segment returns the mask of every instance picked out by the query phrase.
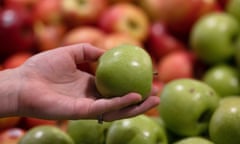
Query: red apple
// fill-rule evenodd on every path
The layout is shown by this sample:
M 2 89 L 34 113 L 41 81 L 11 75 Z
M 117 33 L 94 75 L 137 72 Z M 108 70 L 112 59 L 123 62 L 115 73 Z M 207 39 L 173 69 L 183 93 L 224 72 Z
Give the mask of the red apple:
M 73 26 L 75 26 L 81 24 L 95 24 L 98 20 L 99 17 L 108 6 L 108 0 L 80 0 L 82 1 L 76 0 L 62 0 L 61 4 L 61 8 L 62 14 L 64 18 L 68 25 Z
M 42 51 L 53 49 L 59 47 L 61 43 L 62 39 L 63 38 L 65 33 L 66 33 L 66 29 L 65 25 L 61 24 L 45 24 L 41 22 L 36 22 L 34 26 L 35 36 L 36 34 L 36 39 L 38 47 L 39 50 Z
M 96 27 L 90 26 L 78 26 L 80 27 L 75 27 L 75 28 L 68 31 L 64 36 L 62 42 L 63 45 L 67 45 L 79 43 L 91 43 L 91 44 L 96 46 L 100 45 L 100 44 L 103 40 L 105 36 L 105 33 L 100 29 Z
M 175 37 L 169 32 L 167 27 L 165 23 L 163 22 L 155 22 L 153 23 L 152 23 L 150 28 L 149 35 L 147 41 L 147 49 L 154 59 L 158 60 L 167 54 L 168 54 L 177 50 L 184 50 L 186 46 L 184 45 L 182 41 L 181 41 Z
M 27 117 L 25 117 L 24 120 L 23 124 L 24 122 L 24 126 L 27 130 L 28 129 L 41 125 L 56 125 L 57 123 L 57 121 L 55 120 L 49 120 L 37 118 Z
M 5 60 L 3 63 L 3 68 L 7 69 L 8 68 L 14 68 L 21 65 L 22 64 L 30 57 L 34 54 L 27 52 L 18 52 L 20 53 L 16 53 L 10 56 L 6 59 Z
M 37 5 L 38 0 L 5 0 L 5 4 L 8 5 L 15 5 L 16 4 L 21 6 L 25 8 L 31 12 L 35 9 L 36 3 Z
M 19 123 L 21 118 L 19 117 L 3 117 L 5 118 L 0 118 L 0 130 L 3 130 L 14 127 Z
M 208 13 L 219 10 L 219 6 L 217 2 L 217 0 L 138 0 L 140 1 L 136 1 L 141 4 L 142 7 L 144 7 L 145 11 L 151 15 L 156 20 L 166 21 L 172 31 L 178 35 L 183 36 L 188 36 L 190 30 L 191 30 L 192 26 L 196 21 L 198 18 Z
M 166 83 L 172 80 L 174 80 L 180 78 L 192 78 L 194 70 L 193 69 L 194 60 L 191 53 L 189 51 L 185 51 L 181 50 L 180 51 L 176 51 L 169 54 L 160 59 L 157 65 L 158 75 L 158 79 L 163 82 Z
M 22 7 L 15 5 L 11 5 L 13 6 L 7 6 L 1 9 L 0 10 L 0 43 L 1 47 L 0 48 L 0 57 L 4 57 L 5 58 L 14 53 L 22 51 L 28 51 L 32 50 L 35 43 L 35 39 L 33 29 L 33 20 L 31 15 Z
M 33 14 L 35 18 L 35 21 L 41 21 L 48 24 L 57 24 L 62 22 L 61 5 L 61 0 L 38 0 Z
M 142 42 L 147 38 L 148 31 L 150 22 L 147 16 L 143 10 L 137 6 L 131 3 L 117 3 L 113 5 L 112 5 L 107 9 L 105 11 L 101 17 L 100 16 L 99 24 L 100 28 L 101 28 L 107 32 L 111 33 L 114 32 L 118 32 L 125 33 Z
M 139 41 L 128 35 L 124 33 L 111 33 L 106 35 L 101 43 L 101 46 L 100 47 L 106 50 L 108 50 L 121 44 L 132 44 L 138 46 L 143 47 L 143 44 Z
M 0 133 L 0 143 L 3 144 L 18 144 L 18 143 L 21 138 L 26 132 L 26 131 L 20 128 L 10 128 L 6 130 L 5 130 Z

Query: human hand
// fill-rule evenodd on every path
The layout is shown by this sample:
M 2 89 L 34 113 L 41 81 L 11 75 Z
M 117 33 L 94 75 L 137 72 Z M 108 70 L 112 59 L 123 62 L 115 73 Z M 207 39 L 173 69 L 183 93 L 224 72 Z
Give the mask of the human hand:
M 159 97 L 155 96 L 151 96 L 140 104 L 135 104 L 141 102 L 141 95 L 134 93 L 130 93 L 124 96 L 108 99 L 101 98 L 98 93 L 95 86 L 95 76 L 80 70 L 77 67 L 78 64 L 88 61 L 95 61 L 105 52 L 100 49 L 88 44 L 77 44 L 58 48 L 48 51 L 40 53 L 32 57 L 22 65 L 16 69 L 18 73 L 19 81 L 18 101 L 16 109 L 16 115 L 25 116 L 30 116 L 47 119 L 96 119 L 101 115 L 103 115 L 103 121 L 110 121 L 135 116 L 148 110 L 155 106 L 159 103 Z

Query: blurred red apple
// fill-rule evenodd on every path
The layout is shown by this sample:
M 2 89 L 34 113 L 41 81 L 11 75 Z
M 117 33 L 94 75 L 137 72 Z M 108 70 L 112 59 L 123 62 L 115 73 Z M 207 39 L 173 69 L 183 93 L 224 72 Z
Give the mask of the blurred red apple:
M 62 10 L 61 10 L 65 21 L 66 21 L 68 25 L 73 26 L 75 26 L 83 24 L 95 24 L 98 20 L 99 17 L 108 6 L 108 0 L 67 0 L 62 0 L 61 5 Z
M 5 5 L 16 5 L 16 4 L 21 6 L 25 8 L 31 12 L 34 10 L 38 0 L 5 0 Z
M 24 120 L 23 124 L 24 122 L 24 127 L 27 129 L 33 128 L 33 127 L 41 125 L 56 125 L 57 123 L 57 121 L 55 120 L 49 120 L 37 118 L 29 117 L 25 117 Z
M 14 127 L 19 123 L 21 118 L 19 117 L 3 117 L 5 118 L 0 118 L 0 130 L 3 130 Z
M 172 80 L 174 80 L 180 78 L 192 78 L 193 76 L 193 64 L 194 60 L 191 53 L 187 51 L 179 50 L 181 51 L 176 51 L 164 56 L 158 63 L 157 65 L 158 75 L 158 79 L 163 82 L 166 83 Z
M 40 21 L 49 24 L 57 24 L 62 22 L 61 7 L 61 0 L 38 0 L 36 6 L 36 7 L 33 14 L 35 18 L 35 21 Z
M 167 27 L 165 23 L 163 22 L 155 22 L 153 23 L 152 23 L 150 28 L 149 35 L 147 41 L 147 49 L 154 59 L 158 60 L 167 54 L 168 54 L 177 50 L 184 50 L 185 48 L 185 46 L 182 41 L 181 41 L 175 37 L 169 32 Z
M 4 57 L 5 58 L 14 53 L 22 51 L 28 51 L 32 50 L 35 43 L 35 39 L 33 29 L 33 20 L 31 14 L 27 12 L 25 8 L 15 5 L 13 6 L 7 6 L 1 9 L 0 10 L 0 43 L 1 47 L 0 48 L 0 57 Z
M 105 36 L 104 32 L 100 29 L 96 27 L 90 26 L 80 26 L 70 30 L 64 35 L 62 43 L 63 45 L 67 45 L 79 43 L 91 43 L 93 45 L 98 46 L 103 40 Z
M 208 13 L 219 10 L 219 5 L 217 1 L 218 0 L 140 0 L 139 3 L 143 3 L 142 5 L 146 11 L 152 15 L 157 20 L 166 21 L 170 28 L 175 34 L 182 36 L 188 36 L 189 32 L 191 29 L 193 24 L 202 16 Z
M 5 60 L 3 63 L 3 68 L 7 69 L 8 68 L 14 68 L 21 65 L 22 64 L 30 57 L 32 56 L 32 53 L 26 52 L 18 52 L 20 53 L 16 53 L 10 56 L 6 59 Z
M 101 48 L 106 49 L 104 50 L 108 50 L 121 44 L 129 44 L 136 45 L 141 47 L 144 45 L 141 42 L 128 35 L 124 33 L 119 33 L 115 32 L 117 33 L 111 33 L 106 35 L 101 43 Z
M 101 28 L 107 32 L 111 33 L 112 32 L 118 32 L 125 33 L 142 42 L 147 38 L 148 31 L 150 22 L 146 14 L 142 9 L 131 3 L 117 3 L 113 5 L 112 5 L 107 9 L 105 11 L 101 17 L 100 16 L 99 24 L 100 28 Z
M 6 130 L 5 130 L 0 133 L 0 143 L 3 144 L 18 144 L 18 143 L 20 139 L 26 132 L 26 131 L 20 128 L 10 128 Z
M 39 50 L 42 51 L 53 49 L 59 47 L 61 44 L 62 38 L 63 38 L 66 31 L 66 29 L 65 25 L 61 24 L 45 24 L 40 22 L 36 22 L 34 26 L 35 36 L 36 34 L 36 40 L 38 47 Z

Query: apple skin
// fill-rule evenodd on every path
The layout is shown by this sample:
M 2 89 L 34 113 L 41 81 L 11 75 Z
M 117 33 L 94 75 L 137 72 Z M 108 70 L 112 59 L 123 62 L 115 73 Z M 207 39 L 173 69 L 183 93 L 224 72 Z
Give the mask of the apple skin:
M 229 14 L 223 12 L 221 13 L 212 13 L 203 17 L 198 21 L 196 23 L 192 30 L 190 38 L 190 44 L 192 49 L 196 54 L 199 58 L 208 64 L 214 64 L 222 62 L 225 62 L 233 57 L 234 52 L 235 54 L 234 47 L 234 39 L 238 36 L 240 32 L 240 28 L 237 20 Z
M 60 129 L 54 126 L 46 125 L 42 126 L 38 126 L 31 129 L 26 132 L 24 136 L 21 137 L 18 144 L 51 144 L 55 143 L 64 144 L 74 144 L 74 142 L 70 136 L 66 133 Z
M 62 23 L 62 19 L 61 6 L 61 0 L 50 0 L 52 1 L 44 0 L 38 0 L 36 5 L 34 9 L 33 10 L 33 14 L 35 22 L 39 22 L 38 21 L 42 22 L 46 24 L 55 24 Z
M 206 84 L 201 81 L 193 79 L 187 78 L 182 79 L 178 79 L 170 82 L 165 85 L 160 96 L 161 102 L 158 107 L 159 113 L 161 117 L 164 121 L 168 129 L 174 133 L 180 136 L 196 136 L 207 132 L 208 128 L 209 121 L 213 112 L 218 105 L 219 101 L 219 97 L 215 90 Z
M 179 50 L 185 50 L 186 48 L 185 44 L 170 33 L 166 23 L 159 21 L 151 23 L 147 40 L 146 39 L 146 44 L 148 52 L 150 53 L 152 57 L 158 61 L 160 59 L 164 56 L 174 51 Z
M 28 117 L 24 117 L 23 120 L 24 128 L 29 129 L 30 129 L 37 126 L 44 125 L 57 125 L 57 121 L 55 120 L 49 120 L 36 118 Z
M 240 127 L 239 121 L 240 119 L 239 114 L 240 116 L 240 100 L 239 96 L 229 96 L 231 97 L 226 97 L 222 99 L 221 99 L 220 103 L 218 107 L 213 114 L 209 125 L 209 132 L 210 138 L 214 143 L 221 144 L 239 144 L 240 142 L 240 135 L 239 131 Z
M 80 43 L 90 43 L 95 46 L 99 46 L 100 44 L 103 40 L 105 36 L 105 33 L 100 29 L 96 27 L 92 26 L 88 25 L 90 26 L 82 26 L 76 27 L 66 32 L 64 36 L 63 37 L 62 41 L 62 45 L 68 45 Z
M 204 0 L 140 0 L 136 1 L 145 11 L 153 21 L 159 20 L 161 21 L 165 21 L 166 23 L 169 27 L 170 31 L 174 33 L 177 36 L 184 39 L 188 37 L 189 32 L 190 32 L 193 25 L 198 19 L 204 15 L 218 10 L 219 8 L 218 4 L 216 0 L 212 0 L 208 1 Z
M 181 78 L 193 78 L 193 70 L 194 72 L 193 66 L 194 62 L 192 58 L 192 54 L 188 51 L 184 50 L 177 50 L 175 51 L 170 53 L 166 55 L 161 59 L 158 61 L 157 65 L 157 69 L 158 75 L 157 75 L 159 80 L 165 83 L 167 83 L 173 80 Z M 177 73 L 176 71 L 177 69 Z
M 68 25 L 72 27 L 73 26 L 91 24 L 96 24 L 99 18 L 104 11 L 104 10 L 108 8 L 108 1 L 106 0 L 80 0 L 82 1 L 76 0 L 62 0 L 61 3 L 61 10 L 64 20 L 66 23 Z
M 20 121 L 21 117 L 3 117 L 5 118 L 0 118 L 0 130 L 3 130 L 17 126 L 17 125 Z
M 124 44 L 113 48 L 107 51 L 100 57 L 98 65 L 96 71 L 96 79 L 95 81 L 97 89 L 102 96 L 107 98 L 119 96 L 122 96 L 130 92 L 134 92 L 138 93 L 142 96 L 142 100 L 146 99 L 150 95 L 153 78 L 153 72 L 152 61 L 150 55 L 142 48 L 137 46 Z
M 228 13 L 238 20 L 239 24 L 240 22 L 240 9 L 239 8 L 240 4 L 240 0 L 229 0 L 229 2 L 227 3 L 225 8 L 227 13 Z
M 124 143 L 131 144 L 157 144 L 155 143 L 167 144 L 167 136 L 163 127 L 155 121 L 149 117 L 145 115 L 138 115 L 138 116 L 126 119 L 120 120 L 113 122 L 108 131 L 107 134 L 106 144 L 126 144 Z
M 103 14 L 101 16 L 98 22 L 100 28 L 109 33 L 116 32 L 118 32 L 125 33 L 142 42 L 146 40 L 148 33 L 150 22 L 147 16 L 142 9 L 131 3 L 116 3 L 116 4 L 109 6 L 109 8 L 105 10 Z
M 68 123 L 66 133 L 72 138 L 76 144 L 82 144 L 80 143 L 89 144 L 105 144 L 106 134 L 111 124 L 111 122 L 105 122 L 101 124 L 100 124 L 95 120 L 70 120 Z
M 10 56 L 4 60 L 3 64 L 2 64 L 4 69 L 13 68 L 15 68 L 19 66 L 24 63 L 27 59 L 31 57 L 33 54 L 29 52 L 18 52 L 20 53 L 16 53 Z
M 209 85 L 222 97 L 234 95 L 239 95 L 240 93 L 240 87 L 238 70 L 234 67 L 229 65 L 224 64 L 221 64 L 213 66 L 211 68 L 206 71 L 204 75 L 202 80 Z
M 0 135 L 0 143 L 3 144 L 17 144 L 20 139 L 25 133 L 26 131 L 24 129 L 18 128 L 11 128 L 7 129 L 1 132 Z
M 22 7 L 18 5 L 10 5 L 12 6 L 7 6 L 0 9 L 0 32 L 1 30 L 0 37 L 1 41 L 0 42 L 1 47 L 0 50 L 0 56 L 1 58 L 5 58 L 14 53 L 22 51 L 30 51 L 32 50 L 35 43 L 35 39 L 33 29 L 33 19 L 31 15 L 27 12 L 27 10 Z
M 196 137 L 187 137 L 182 139 L 178 141 L 173 143 L 174 144 L 215 144 L 213 142 L 206 138 L 198 136 L 194 136 Z

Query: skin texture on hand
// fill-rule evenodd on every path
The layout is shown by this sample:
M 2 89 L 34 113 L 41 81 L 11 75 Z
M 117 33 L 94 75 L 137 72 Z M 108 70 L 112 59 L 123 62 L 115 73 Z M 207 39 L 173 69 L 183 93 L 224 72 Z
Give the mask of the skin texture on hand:
M 136 93 L 130 93 L 124 96 L 108 99 L 100 98 L 95 86 L 95 77 L 88 73 L 81 71 L 77 68 L 77 65 L 83 62 L 90 61 L 96 61 L 104 52 L 104 51 L 89 44 L 82 43 L 84 44 L 79 44 L 62 47 L 40 53 L 35 55 L 30 58 L 23 64 L 15 69 L 11 69 L 0 72 L 0 95 L 4 100 L 0 102 L 1 108 L 0 113 L 0 117 L 9 116 L 29 116 L 46 119 L 97 119 L 98 116 L 103 114 L 103 121 L 111 121 L 119 119 L 131 117 L 143 113 L 159 104 L 159 97 L 155 96 L 150 96 L 144 101 L 138 104 L 141 100 L 141 96 Z

